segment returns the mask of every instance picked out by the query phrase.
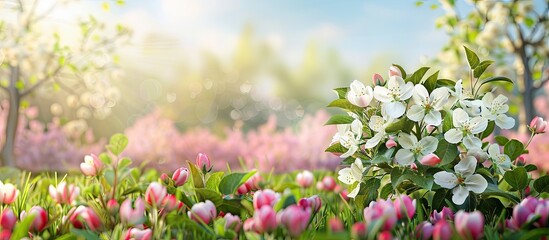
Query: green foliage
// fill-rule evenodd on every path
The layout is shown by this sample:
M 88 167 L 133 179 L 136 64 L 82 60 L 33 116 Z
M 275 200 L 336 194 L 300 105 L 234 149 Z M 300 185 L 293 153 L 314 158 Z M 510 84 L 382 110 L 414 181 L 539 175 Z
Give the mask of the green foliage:
M 505 180 L 509 185 L 515 189 L 522 191 L 528 187 L 529 181 L 527 172 L 525 168 L 523 167 L 517 167 L 511 171 L 507 171 L 504 175 Z
M 245 182 L 252 176 L 257 172 L 255 171 L 250 171 L 252 172 L 244 173 L 232 173 L 227 175 L 220 181 L 219 186 L 219 190 L 222 194 L 226 194 L 226 195 L 235 193 L 239 186 L 243 184 Z
M 128 143 L 128 139 L 125 135 L 121 134 L 115 134 L 110 138 L 109 143 L 107 146 L 107 149 L 111 152 L 116 155 L 118 155 L 123 152 L 126 147 Z

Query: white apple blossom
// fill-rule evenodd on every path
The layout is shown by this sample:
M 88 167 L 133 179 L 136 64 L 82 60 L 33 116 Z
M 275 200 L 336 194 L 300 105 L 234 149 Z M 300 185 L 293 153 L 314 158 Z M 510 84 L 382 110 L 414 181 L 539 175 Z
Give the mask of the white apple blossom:
M 438 145 L 438 141 L 435 137 L 429 136 L 423 137 L 419 142 L 416 136 L 404 133 L 400 133 L 398 136 L 398 143 L 403 147 L 396 153 L 395 158 L 396 162 L 401 165 L 407 166 L 411 164 L 416 160 L 420 159 L 426 155 L 433 153 L 436 149 Z
M 375 115 L 370 118 L 369 125 L 368 125 L 373 132 L 376 132 L 372 138 L 368 139 L 365 145 L 365 148 L 372 148 L 376 147 L 383 138 L 387 136 L 385 131 L 386 127 L 390 125 L 394 120 L 394 119 L 386 115 L 386 114 L 383 110 L 382 112 L 382 116 L 379 116 Z
M 432 91 L 430 95 L 425 87 L 421 84 L 417 84 L 414 88 L 414 92 L 412 98 L 415 105 L 411 106 L 407 113 L 407 117 L 413 121 L 418 122 L 422 120 L 427 124 L 437 126 L 441 124 L 442 120 L 440 110 L 442 110 L 444 106 L 447 102 L 450 95 L 449 89 L 445 87 L 437 88 Z
M 362 82 L 355 80 L 350 84 L 350 89 L 347 93 L 346 97 L 349 102 L 354 105 L 361 107 L 368 107 L 373 99 L 373 90 L 371 86 L 365 86 Z
M 507 169 L 508 171 L 511 167 L 511 162 L 510 157 L 505 154 L 501 152 L 500 147 L 498 144 L 491 144 L 488 149 L 488 155 L 492 162 L 495 166 L 496 171 L 500 173 L 500 174 L 504 174 Z
M 357 158 L 356 158 L 354 163 L 352 163 L 350 167 L 342 169 L 338 172 L 338 179 L 342 182 L 348 185 L 351 185 L 358 181 L 358 185 L 346 196 L 353 198 L 356 197 L 360 189 L 360 185 L 362 181 L 362 175 L 366 168 L 364 168 L 361 159 Z
M 467 91 L 463 88 L 462 81 L 461 79 L 456 82 L 454 89 L 455 89 L 454 96 L 459 104 L 460 107 L 464 110 L 471 116 L 480 116 L 481 112 L 482 102 L 481 100 L 475 100 L 471 93 Z
M 506 103 L 508 100 L 508 98 L 502 95 L 498 95 L 495 99 L 491 92 L 487 92 L 484 96 L 482 100 L 483 104 L 481 113 L 483 117 L 489 120 L 495 121 L 497 126 L 503 129 L 509 129 L 514 127 L 515 123 L 514 119 L 504 114 L 508 111 L 509 107 Z
M 360 120 L 356 119 L 350 124 L 341 124 L 337 126 L 339 132 L 335 134 L 331 142 L 337 141 L 344 147 L 348 150 L 346 152 L 339 156 L 342 158 L 346 158 L 354 154 L 359 148 L 360 141 L 362 136 L 362 128 L 363 126 Z
M 488 121 L 484 118 L 479 116 L 471 118 L 462 108 L 458 108 L 454 110 L 452 115 L 453 119 L 452 118 L 454 128 L 451 129 L 444 134 L 444 139 L 450 143 L 456 144 L 463 140 L 465 145 L 472 145 L 472 142 L 477 142 L 481 140 L 473 136 L 473 134 L 477 134 L 483 132 L 487 127 Z
M 477 162 L 475 158 L 471 156 L 467 156 L 454 166 L 455 173 L 441 171 L 434 174 L 434 182 L 444 188 L 449 189 L 453 189 L 452 201 L 456 204 L 461 205 L 469 195 L 469 191 L 479 194 L 484 192 L 488 185 L 487 181 L 479 174 L 474 174 Z
M 387 88 L 382 86 L 376 86 L 374 89 L 374 96 L 378 101 L 382 102 L 382 111 L 386 111 L 387 115 L 393 118 L 398 118 L 404 114 L 406 109 L 406 105 L 402 101 L 409 99 L 413 93 L 413 83 L 409 82 L 405 83 L 401 76 L 394 75 L 389 78 L 387 84 Z

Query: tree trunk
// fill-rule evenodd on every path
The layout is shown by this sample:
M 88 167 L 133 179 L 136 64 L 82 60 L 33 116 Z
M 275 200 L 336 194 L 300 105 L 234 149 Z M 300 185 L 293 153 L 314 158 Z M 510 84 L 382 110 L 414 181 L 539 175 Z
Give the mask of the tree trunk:
M 519 122 L 519 132 L 525 133 L 527 129 L 526 127 L 531 119 L 533 119 L 536 115 L 536 111 L 534 107 L 534 100 L 535 92 L 534 94 L 535 89 L 533 85 L 533 78 L 529 63 L 529 57 L 527 56 L 526 49 L 523 44 L 519 50 L 519 56 L 523 65 L 523 70 L 524 68 L 522 79 L 524 88 L 523 95 L 523 106 L 524 108 L 520 115 Z
M 9 110 L 7 118 L 7 122 L 5 131 L 4 135 L 4 139 L 5 139 L 1 154 L 3 166 L 14 167 L 15 165 L 15 158 L 14 153 L 16 133 L 18 125 L 19 116 L 20 98 L 20 92 L 16 87 L 16 83 L 19 77 L 19 67 L 17 66 L 13 67 L 12 65 L 10 76 L 10 83 L 8 87 L 9 103 Z

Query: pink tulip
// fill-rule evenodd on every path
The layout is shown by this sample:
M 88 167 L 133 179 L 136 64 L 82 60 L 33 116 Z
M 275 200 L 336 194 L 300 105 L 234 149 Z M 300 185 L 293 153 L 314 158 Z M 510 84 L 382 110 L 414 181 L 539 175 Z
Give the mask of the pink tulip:
M 330 176 L 325 176 L 322 180 L 322 182 L 323 190 L 328 191 L 334 191 L 335 187 L 336 189 L 337 184 L 334 178 Z
M 441 220 L 436 223 L 433 229 L 433 240 L 450 240 L 452 237 L 452 230 L 450 226 L 445 220 Z
M 434 166 L 440 163 L 441 161 L 441 160 L 436 154 L 432 153 L 427 155 L 426 155 L 421 158 L 420 163 L 427 166 Z
M 351 235 L 353 238 L 354 239 L 362 239 L 366 238 L 367 234 L 367 227 L 365 223 L 363 222 L 355 222 L 351 228 Z
M 207 172 L 211 171 L 211 163 L 207 155 L 203 153 L 199 153 L 197 156 L 196 161 L 196 165 L 205 172 Z
M 367 225 L 373 224 L 377 221 L 384 221 L 383 225 L 382 230 L 390 231 L 396 224 L 397 220 L 397 214 L 394 208 L 393 203 L 389 200 L 378 200 L 378 201 L 370 203 L 370 206 L 364 209 L 364 219 Z
M 138 228 L 129 228 L 125 236 L 125 240 L 148 240 L 152 239 L 152 230 L 150 229 L 151 228 L 142 230 Z
M 139 197 L 134 201 L 132 207 L 132 199 L 127 199 L 121 204 L 120 209 L 120 218 L 121 222 L 128 226 L 134 226 L 143 223 L 145 220 L 145 205 L 141 197 Z
M 272 207 L 268 205 L 264 205 L 260 208 L 255 210 L 253 217 L 255 222 L 254 225 L 256 230 L 260 233 L 269 233 L 273 231 L 277 228 L 277 218 L 276 213 Z
M 428 240 L 429 239 L 432 237 L 434 229 L 434 227 L 430 222 L 424 221 L 417 225 L 416 229 L 415 230 L 415 235 L 416 239 Z
M 163 200 L 161 206 L 162 204 L 162 212 L 165 213 L 170 212 L 174 210 L 178 210 L 182 208 L 184 204 L 175 197 L 177 196 L 170 194 L 168 194 Z
M 59 204 L 67 204 L 72 205 L 79 194 L 80 190 L 81 189 L 73 184 L 71 184 L 67 186 L 66 182 L 61 182 L 55 187 L 52 185 L 49 186 L 49 193 L 53 200 L 57 202 Z
M 254 218 L 249 218 L 247 219 L 246 219 L 243 225 L 243 230 L 246 232 L 255 232 L 260 233 L 257 230 Z
M 314 175 L 309 171 L 305 170 L 305 171 L 298 173 L 296 177 L 296 181 L 301 187 L 306 188 L 310 187 L 313 184 L 314 180 Z
M 155 182 L 151 182 L 153 183 L 150 183 L 146 191 L 145 196 L 145 202 L 151 206 L 161 207 L 163 199 L 165 198 L 167 194 L 167 190 L 165 186 L 164 187 L 161 183 Z
M 349 190 L 345 189 L 344 190 L 340 192 L 341 197 L 346 201 L 349 201 L 350 198 L 348 196 L 348 191 Z
M 395 66 L 391 66 L 389 69 L 388 73 L 389 77 L 396 76 L 402 77 L 402 74 L 399 68 Z
M 217 211 L 215 205 L 209 200 L 204 201 L 206 202 L 200 202 L 193 205 L 190 211 L 187 212 L 189 218 L 199 223 L 203 222 L 205 224 L 209 224 L 217 215 Z
M 69 213 L 69 220 L 73 227 L 78 229 L 82 229 L 86 226 L 93 231 L 98 230 L 102 225 L 101 220 L 92 208 L 83 206 L 79 206 L 75 209 L 73 208 Z
M 391 232 L 386 230 L 386 231 L 381 232 L 378 236 L 377 239 L 380 240 L 392 240 L 393 238 L 392 234 L 391 233 Z
M 529 127 L 532 132 L 536 134 L 544 133 L 547 125 L 547 123 L 542 117 L 536 116 L 531 121 Z
M 465 239 L 479 239 L 483 236 L 484 224 L 484 218 L 481 212 L 477 211 L 469 213 L 462 211 L 458 211 L 455 216 L 455 224 L 456 230 L 461 237 Z
M 91 155 L 86 155 L 84 158 L 84 162 L 80 163 L 80 168 L 83 174 L 87 176 L 97 176 L 102 169 L 103 168 L 103 164 L 98 157 L 94 154 L 89 154 Z
M 290 236 L 294 237 L 298 237 L 308 226 L 311 215 L 311 209 L 304 210 L 296 205 L 291 205 L 279 213 L 278 217 L 280 222 L 289 232 Z
M 373 73 L 372 80 L 373 84 L 379 86 L 383 86 L 385 83 L 385 81 L 381 75 L 377 73 L 375 73 L 374 75 Z
M 265 190 L 256 191 L 253 197 L 253 205 L 255 209 L 259 209 L 263 206 L 269 206 L 273 207 L 275 204 L 280 198 L 280 194 L 275 193 L 273 190 L 269 189 L 265 189 Z
M 388 149 L 398 146 L 397 142 L 395 141 L 393 136 L 389 136 L 389 138 L 385 144 L 385 145 Z
M 308 198 L 303 198 L 298 201 L 298 206 L 305 210 L 306 209 L 311 209 L 313 213 L 317 213 L 320 209 L 322 206 L 322 202 L 321 198 L 316 195 L 314 195 Z
M 546 200 L 541 200 L 535 210 L 534 213 L 540 216 L 540 218 L 535 224 L 535 226 L 542 228 L 544 228 L 548 226 L 549 212 L 549 200 L 545 199 Z
M 189 172 L 187 168 L 183 167 L 181 168 L 180 168 L 175 171 L 174 172 L 172 178 L 175 183 L 175 186 L 180 186 L 184 185 L 187 181 L 189 176 Z
M 165 173 L 162 173 L 160 176 L 161 182 L 167 185 L 170 185 L 168 184 L 172 181 L 170 181 L 170 177 Z
M 255 191 L 260 189 L 260 183 L 262 180 L 261 174 L 257 173 L 253 175 L 245 182 L 246 188 L 247 186 L 248 191 Z
M 7 229 L 2 229 L 4 230 L 0 231 L 0 240 L 10 240 L 11 238 L 12 233 L 11 230 Z
M 337 217 L 332 217 L 328 220 L 328 224 L 327 224 L 330 231 L 331 232 L 335 233 L 336 232 L 341 232 L 345 230 L 344 228 L 344 224 L 343 224 L 342 220 Z
M 43 230 L 46 226 L 48 222 L 48 215 L 47 213 L 42 207 L 38 206 L 34 206 L 29 210 L 28 214 L 26 211 L 22 211 L 20 215 L 21 220 L 25 219 L 27 215 L 35 215 L 35 217 L 31 226 L 30 230 L 34 232 L 39 232 Z
M 412 200 L 409 196 L 405 195 L 401 195 L 395 199 L 393 204 L 397 214 L 398 219 L 402 220 L 403 219 L 410 219 L 415 215 L 416 207 L 416 199 Z
M 19 192 L 14 185 L 9 183 L 5 184 L 0 181 L 0 204 L 9 204 L 13 203 L 16 199 L 19 193 Z
M 439 212 L 436 210 L 434 210 L 430 216 L 430 221 L 433 223 L 435 223 L 441 220 L 453 221 L 454 219 L 454 214 L 451 209 L 447 208 L 448 207 L 443 207 L 443 209 Z
M 12 209 L 10 208 L 6 208 L 2 213 L 0 216 L 0 225 L 2 229 L 13 230 L 17 220 L 17 218 Z
M 529 196 L 527 197 L 521 201 L 520 205 L 526 207 L 529 211 L 534 212 L 536 208 L 543 200 L 539 200 L 533 197 Z
M 107 210 L 113 215 L 117 212 L 119 211 L 120 206 L 118 202 L 114 199 L 110 199 L 107 203 Z
M 251 191 L 247 188 L 246 184 L 242 184 L 239 188 L 238 186 L 237 193 L 238 194 L 243 195 Z
M 242 226 L 242 222 L 239 216 L 235 215 L 230 214 L 232 213 L 228 213 L 224 215 L 225 223 L 225 228 L 234 230 L 235 232 L 239 232 L 239 231 Z

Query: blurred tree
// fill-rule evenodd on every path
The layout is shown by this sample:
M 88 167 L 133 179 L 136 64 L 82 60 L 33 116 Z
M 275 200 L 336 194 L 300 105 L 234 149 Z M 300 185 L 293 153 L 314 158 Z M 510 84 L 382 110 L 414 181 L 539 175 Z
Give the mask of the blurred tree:
M 450 37 L 449 41 L 437 59 L 444 64 L 445 69 L 441 72 L 443 77 L 461 77 L 468 80 L 472 74 L 466 66 L 459 64 L 467 61 L 462 61 L 463 56 L 462 45 L 466 45 L 486 58 L 491 59 L 496 59 L 496 67 L 491 72 L 495 75 L 506 75 L 510 77 L 515 77 L 518 81 L 514 91 L 518 92 L 517 97 L 522 99 L 523 108 L 520 108 L 519 129 L 524 131 L 527 122 L 535 116 L 534 99 L 536 92 L 544 86 L 549 80 L 548 64 L 549 48 L 548 44 L 549 36 L 549 1 L 543 0 L 538 1 L 526 0 L 495 1 L 475 0 L 462 2 L 453 0 L 440 0 L 442 7 L 446 14 L 437 20 L 437 26 L 445 29 Z M 424 1 L 419 1 L 417 5 L 421 5 Z M 433 9 L 438 6 L 432 5 Z
M 29 95 L 58 94 L 62 89 L 70 94 L 63 95 L 66 102 L 51 104 L 52 115 L 62 115 L 64 105 L 75 109 L 74 113 L 79 120 L 68 128 L 80 129 L 83 121 L 92 116 L 100 118 L 107 116 L 120 97 L 119 91 L 108 82 L 117 74 L 116 68 L 117 58 L 115 54 L 116 46 L 129 39 L 130 31 L 119 25 L 109 27 L 92 16 L 74 23 L 75 19 L 58 21 L 64 17 L 73 16 L 75 9 L 68 8 L 75 5 L 85 9 L 90 6 L 76 4 L 87 4 L 77 0 L 52 1 L 32 0 L 2 0 L 0 4 L 0 55 L 2 60 L 0 67 L 0 88 L 4 97 L 9 103 L 6 130 L 2 139 L 4 143 L 1 151 L 2 165 L 14 167 L 14 145 L 20 108 L 27 106 L 26 99 Z M 103 9 L 109 9 L 109 3 L 103 3 Z

